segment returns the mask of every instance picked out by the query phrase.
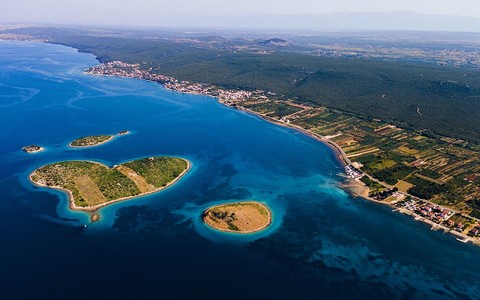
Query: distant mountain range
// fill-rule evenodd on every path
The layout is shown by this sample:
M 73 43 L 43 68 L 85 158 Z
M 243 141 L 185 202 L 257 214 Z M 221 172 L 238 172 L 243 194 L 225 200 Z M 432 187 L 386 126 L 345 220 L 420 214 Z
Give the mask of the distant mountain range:
M 162 17 L 162 26 L 194 26 L 217 27 L 244 28 L 300 29 L 317 30 L 347 31 L 358 30 L 406 30 L 429 31 L 449 31 L 480 32 L 480 19 L 474 18 L 454 16 L 420 14 L 412 12 L 386 12 L 384 13 L 343 13 L 325 14 L 265 15 L 227 16 L 181 16 L 166 16 Z

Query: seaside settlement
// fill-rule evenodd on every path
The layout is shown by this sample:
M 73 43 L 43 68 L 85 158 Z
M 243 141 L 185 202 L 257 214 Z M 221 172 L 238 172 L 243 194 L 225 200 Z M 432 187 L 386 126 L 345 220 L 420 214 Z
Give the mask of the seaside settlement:
M 112 61 L 86 70 L 90 74 L 138 78 L 160 83 L 168 89 L 184 93 L 200 94 L 216 97 L 222 103 L 230 107 L 258 115 L 271 122 L 297 129 L 329 145 L 336 150 L 345 167 L 346 182 L 344 187 L 352 193 L 372 201 L 390 205 L 396 211 L 410 215 L 415 219 L 430 224 L 434 230 L 441 229 L 457 236 L 459 241 L 480 244 L 480 172 L 480 147 L 459 139 L 434 135 L 422 130 L 407 130 L 376 119 L 372 120 L 361 118 L 353 114 L 323 107 L 297 103 L 269 91 L 257 90 L 250 91 L 230 89 L 225 89 L 209 84 L 180 81 L 172 77 L 155 73 L 154 69 L 143 69 L 140 64 L 130 64 L 118 61 Z

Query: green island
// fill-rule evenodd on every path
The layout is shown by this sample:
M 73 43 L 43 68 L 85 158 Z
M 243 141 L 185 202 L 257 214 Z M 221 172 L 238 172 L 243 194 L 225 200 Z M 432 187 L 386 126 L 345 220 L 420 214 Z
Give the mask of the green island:
M 191 164 L 183 158 L 161 156 L 145 158 L 124 163 L 111 168 L 99 163 L 88 161 L 67 161 L 48 164 L 37 169 L 30 174 L 29 179 L 36 185 L 66 191 L 69 195 L 71 209 L 94 212 L 100 208 L 110 204 L 159 191 L 173 184 L 189 170 Z M 98 220 L 98 214 L 92 215 L 92 221 Z
M 71 147 L 88 147 L 97 146 L 105 143 L 113 139 L 115 137 L 112 135 L 98 135 L 94 136 L 88 136 L 79 138 L 73 141 L 68 145 Z
M 271 223 L 272 215 L 268 207 L 259 202 L 253 201 L 243 202 L 225 204 L 213 206 L 204 211 L 202 217 L 204 222 L 211 227 L 220 231 L 239 233 L 244 234 L 257 232 L 266 229 Z

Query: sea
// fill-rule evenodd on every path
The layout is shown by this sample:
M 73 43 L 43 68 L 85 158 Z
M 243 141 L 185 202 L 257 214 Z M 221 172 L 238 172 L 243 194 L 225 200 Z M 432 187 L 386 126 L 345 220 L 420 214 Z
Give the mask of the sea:
M 451 236 L 396 212 L 389 207 L 351 196 L 339 188 L 343 169 L 334 152 L 326 145 L 300 132 L 270 123 L 256 116 L 224 106 L 212 97 L 179 93 L 167 90 L 157 83 L 133 79 L 88 75 L 83 71 L 99 63 L 94 56 L 65 46 L 34 42 L 0 41 L 0 299 L 480 299 L 480 247 L 459 242 Z M 110 166 L 140 158 L 161 155 L 184 157 L 194 166 L 178 183 L 158 193 L 114 204 L 100 210 L 101 221 L 90 224 L 88 213 L 69 210 L 66 193 L 33 186 L 28 179 L 29 173 L 45 164 L 68 160 L 91 160 Z M 263 232 L 246 235 L 219 232 L 204 225 L 200 215 L 208 207 L 216 204 L 255 199 L 268 205 L 274 214 L 271 226 Z M 114 134 L 124 129 L 132 132 L 100 146 L 81 149 L 70 149 L 67 144 L 78 137 L 101 134 Z M 21 148 L 31 143 L 45 147 L 45 151 L 34 154 L 24 153 Z

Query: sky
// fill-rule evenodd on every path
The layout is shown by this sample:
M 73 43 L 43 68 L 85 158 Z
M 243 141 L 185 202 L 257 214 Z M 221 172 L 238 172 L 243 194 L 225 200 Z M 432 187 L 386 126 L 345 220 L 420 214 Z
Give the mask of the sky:
M 185 26 L 192 25 L 193 18 L 202 18 L 220 16 L 271 15 L 312 14 L 371 12 L 387 12 L 406 11 L 427 14 L 451 15 L 469 17 L 480 18 L 480 0 L 327 0 L 238 0 L 234 1 L 224 0 L 83 0 L 0 0 L 0 23 L 38 23 L 61 24 L 117 25 L 160 26 L 173 17 L 180 23 L 185 18 Z

